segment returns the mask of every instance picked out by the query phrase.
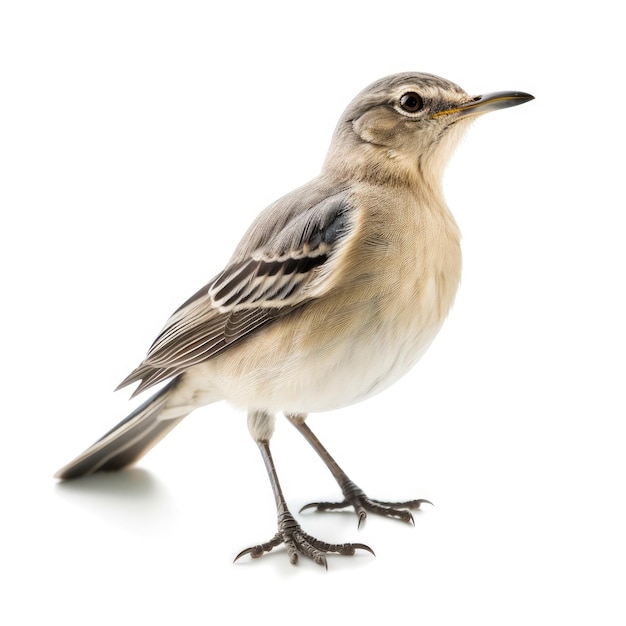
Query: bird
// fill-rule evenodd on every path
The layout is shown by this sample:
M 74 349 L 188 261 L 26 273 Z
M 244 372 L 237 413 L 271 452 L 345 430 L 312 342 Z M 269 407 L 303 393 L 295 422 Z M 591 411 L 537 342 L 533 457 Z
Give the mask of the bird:
M 459 229 L 444 199 L 442 177 L 447 162 L 472 121 L 484 113 L 529 102 L 534 96 L 517 90 L 471 96 L 455 83 L 429 73 L 403 72 L 379 79 L 358 93 L 340 117 L 319 175 L 266 207 L 250 225 L 225 267 L 173 313 L 139 365 L 120 383 L 119 389 L 138 382 L 132 397 L 161 383 L 156 393 L 55 475 L 65 481 L 101 471 L 117 471 L 132 465 L 196 408 L 224 400 L 246 411 L 248 429 L 261 454 L 276 504 L 277 532 L 270 540 L 244 549 L 236 556 L 257 558 L 283 544 L 291 563 L 296 564 L 301 555 L 327 568 L 328 554 L 353 555 L 359 550 L 374 552 L 364 543 L 330 544 L 307 533 L 288 507 L 270 449 L 277 414 L 282 413 L 321 457 L 344 494 L 339 502 L 314 502 L 300 509 L 332 510 L 353 507 L 361 526 L 369 513 L 414 523 L 411 511 L 430 501 L 423 498 L 394 503 L 370 498 L 344 471 L 308 426 L 308 414 L 335 410 L 363 401 L 389 387 L 410 370 L 433 341 L 452 307 L 460 280 L 462 261 Z

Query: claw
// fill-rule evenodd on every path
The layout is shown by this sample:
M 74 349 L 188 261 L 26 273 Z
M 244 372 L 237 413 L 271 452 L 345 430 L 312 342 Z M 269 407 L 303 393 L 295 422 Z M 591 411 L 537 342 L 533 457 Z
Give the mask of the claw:
M 256 554 L 255 550 L 261 546 L 254 546 L 256 547 L 251 547 L 243 550 L 239 553 L 237 554 L 233 560 L 233 564 L 234 563 L 242 557 L 246 555 L 246 554 L 250 554 L 251 558 L 258 558 L 263 553 L 262 550 L 260 554 Z
M 304 505 L 299 511 L 300 513 L 308 509 L 314 508 L 318 511 L 322 511 L 339 509 L 347 507 L 351 505 L 351 502 L 346 500 L 337 503 L 325 502 L 314 502 Z
M 352 555 L 355 553 L 356 549 L 361 549 L 368 552 L 374 556 L 376 556 L 374 551 L 370 547 L 365 544 L 357 543 L 353 543 L 355 544 L 347 544 L 353 549 L 349 552 L 345 551 L 346 552 L 339 552 L 342 554 L 348 555 Z
M 275 547 L 284 542 L 283 538 L 277 533 L 269 542 L 250 547 L 243 550 L 234 558 L 233 563 L 242 557 L 249 553 L 252 559 L 260 558 L 265 553 L 270 552 Z
M 361 510 L 358 514 L 358 520 L 357 529 L 361 529 L 365 524 L 367 517 L 367 513 L 365 510 Z
M 320 509 L 318 508 L 320 503 L 315 502 L 311 502 L 303 506 L 299 511 L 299 513 L 301 513 L 306 510 L 313 508 L 315 508 L 318 510 Z

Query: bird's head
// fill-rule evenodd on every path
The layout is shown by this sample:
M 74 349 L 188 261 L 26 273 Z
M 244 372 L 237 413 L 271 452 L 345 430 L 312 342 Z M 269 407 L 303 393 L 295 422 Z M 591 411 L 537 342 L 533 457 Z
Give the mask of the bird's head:
M 439 179 L 449 157 L 472 120 L 477 116 L 490 111 L 517 105 L 533 99 L 530 94 L 512 91 L 493 93 L 481 96 L 471 96 L 454 83 L 430 74 L 416 73 L 403 73 L 380 79 L 359 93 L 349 105 L 339 121 L 325 166 L 327 170 L 349 177 L 367 178 L 410 179 L 415 176 Z

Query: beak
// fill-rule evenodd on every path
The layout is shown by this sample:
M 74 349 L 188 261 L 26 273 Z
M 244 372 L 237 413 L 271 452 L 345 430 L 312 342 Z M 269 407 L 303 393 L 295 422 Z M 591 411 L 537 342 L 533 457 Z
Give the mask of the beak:
M 466 103 L 453 106 L 451 108 L 439 111 L 433 114 L 433 118 L 453 114 L 458 114 L 458 118 L 471 115 L 477 115 L 496 110 L 519 105 L 534 99 L 534 96 L 524 92 L 508 91 L 502 91 L 478 96 Z

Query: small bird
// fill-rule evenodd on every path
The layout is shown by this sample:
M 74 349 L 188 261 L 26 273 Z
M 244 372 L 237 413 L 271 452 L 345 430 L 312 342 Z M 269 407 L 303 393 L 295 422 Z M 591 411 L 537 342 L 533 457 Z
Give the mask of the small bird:
M 431 343 L 452 306 L 461 276 L 460 232 L 442 194 L 442 174 L 448 159 L 472 120 L 485 112 L 518 105 L 533 99 L 529 93 L 507 91 L 472 97 L 454 83 L 430 74 L 402 73 L 379 79 L 357 95 L 340 118 L 320 175 L 267 207 L 249 227 L 225 268 L 174 312 L 138 367 L 117 388 L 139 382 L 133 396 L 159 383 L 167 383 L 142 405 L 54 476 L 66 480 L 101 471 L 121 470 L 137 461 L 195 408 L 224 400 L 247 410 L 249 431 L 260 450 L 276 501 L 277 533 L 268 541 L 241 551 L 234 560 L 248 554 L 255 559 L 284 543 L 292 564 L 301 554 L 326 567 L 328 553 L 351 555 L 358 549 L 374 552 L 363 543 L 329 544 L 306 533 L 288 509 L 269 448 L 277 412 L 282 412 L 325 462 L 344 494 L 340 503 L 318 502 L 303 507 L 323 511 L 353 506 L 360 526 L 370 512 L 412 523 L 411 510 L 429 501 L 422 499 L 394 503 L 371 499 L 348 477 L 306 424 L 307 414 L 337 409 L 363 400 L 387 388 L 412 368 Z

